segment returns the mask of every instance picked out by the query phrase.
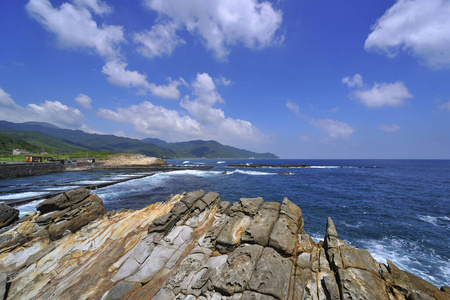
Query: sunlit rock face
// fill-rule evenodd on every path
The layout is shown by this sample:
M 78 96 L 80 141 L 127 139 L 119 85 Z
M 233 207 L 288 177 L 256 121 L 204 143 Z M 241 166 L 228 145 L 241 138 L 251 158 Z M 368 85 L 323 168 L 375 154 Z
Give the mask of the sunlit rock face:
M 239 299 L 450 299 L 449 288 L 439 289 L 425 281 L 399 269 L 389 261 L 388 266 L 376 262 L 367 251 L 353 248 L 339 239 L 333 221 L 329 218 L 323 243 L 316 244 L 305 231 L 301 209 L 286 198 L 281 203 L 266 202 L 261 198 L 243 198 L 233 204 L 222 201 L 217 193 L 199 191 L 171 196 L 167 200 L 136 211 L 127 210 L 106 212 L 101 199 L 85 190 L 79 189 L 59 195 L 40 204 L 37 213 L 28 215 L 0 230 L 0 299 Z

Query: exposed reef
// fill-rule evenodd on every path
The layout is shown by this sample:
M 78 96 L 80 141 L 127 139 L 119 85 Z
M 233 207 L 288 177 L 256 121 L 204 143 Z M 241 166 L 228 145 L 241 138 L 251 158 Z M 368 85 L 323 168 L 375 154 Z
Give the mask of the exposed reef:
M 285 197 L 281 203 L 265 201 L 261 198 L 243 198 L 233 204 L 221 200 L 217 193 L 200 191 L 171 196 L 166 200 L 136 211 L 126 210 L 106 212 L 101 199 L 86 189 L 77 189 L 44 201 L 37 208 L 39 212 L 30 214 L 0 229 L 0 299 L 244 299 L 427 299 L 450 299 L 450 290 L 445 287 L 441 289 L 407 272 L 401 270 L 389 261 L 387 266 L 374 260 L 368 251 L 353 248 L 340 240 L 332 220 L 328 218 L 324 242 L 315 243 L 304 230 L 304 223 L 301 209 Z

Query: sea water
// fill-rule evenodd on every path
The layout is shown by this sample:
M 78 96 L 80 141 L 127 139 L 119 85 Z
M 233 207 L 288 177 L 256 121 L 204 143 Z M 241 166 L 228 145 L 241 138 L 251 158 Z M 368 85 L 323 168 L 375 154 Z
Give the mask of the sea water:
M 306 230 L 316 241 L 322 240 L 325 234 L 327 217 L 332 217 L 340 238 L 353 246 L 369 250 L 376 260 L 385 263 L 388 258 L 401 268 L 427 280 L 439 287 L 450 283 L 450 160 L 236 160 L 219 159 L 215 160 L 191 159 L 187 160 L 168 160 L 169 164 L 186 165 L 212 165 L 212 169 L 204 171 L 191 170 L 162 173 L 109 186 L 95 191 L 103 200 L 107 210 L 126 208 L 138 209 L 155 202 L 165 200 L 169 195 L 201 189 L 219 193 L 222 200 L 234 202 L 243 197 L 263 197 L 265 201 L 282 201 L 285 196 L 302 208 Z M 137 170 L 123 171 L 99 171 L 53 174 L 0 181 L 0 200 L 21 198 L 19 194 L 40 193 L 48 189 L 64 188 L 91 181 L 105 181 L 141 175 Z M 296 165 L 305 163 L 311 168 L 257 168 L 227 167 L 228 164 L 271 164 L 275 165 L 288 164 Z M 20 206 L 21 215 L 33 210 L 39 201 Z

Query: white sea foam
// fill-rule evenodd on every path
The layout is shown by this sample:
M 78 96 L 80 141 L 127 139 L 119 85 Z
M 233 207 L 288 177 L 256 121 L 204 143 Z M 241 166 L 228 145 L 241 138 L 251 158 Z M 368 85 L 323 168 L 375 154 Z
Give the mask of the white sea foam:
M 231 175 L 232 174 L 241 174 L 255 176 L 261 176 L 272 175 L 276 175 L 276 173 L 261 172 L 257 171 L 253 171 L 241 170 L 237 169 L 231 172 L 227 172 L 227 174 Z
M 428 281 L 438 286 L 449 283 L 443 281 L 448 280 L 448 276 L 450 273 L 450 259 L 436 255 L 430 248 L 425 251 L 415 244 L 400 238 L 392 238 L 385 238 L 381 240 L 368 240 L 362 241 L 363 248 L 369 251 L 376 261 L 387 264 L 387 259 L 391 260 L 396 266 Z M 436 268 L 441 271 L 437 273 Z
M 35 209 L 38 204 L 44 200 L 37 200 L 18 206 L 14 207 L 19 210 L 19 217 L 22 217 L 31 212 L 33 212 L 37 210 Z
M 450 218 L 446 216 L 437 217 L 425 215 L 418 215 L 419 219 L 435 226 L 444 227 L 450 227 Z
M 6 194 L 0 195 L 0 200 L 1 200 L 20 199 L 25 198 L 47 194 L 46 192 L 24 192 L 20 193 L 16 193 Z
M 311 166 L 308 168 L 317 169 L 331 169 L 340 168 L 340 166 Z
M 189 164 L 191 162 L 189 161 L 184 161 L 183 164 Z
M 218 161 L 217 164 L 222 164 L 226 163 L 226 161 Z
M 90 184 L 96 184 L 111 183 L 115 181 L 111 180 L 95 180 L 89 181 L 91 180 L 87 180 L 83 181 L 76 181 L 72 183 L 75 184 L 87 184 L 85 185 Z

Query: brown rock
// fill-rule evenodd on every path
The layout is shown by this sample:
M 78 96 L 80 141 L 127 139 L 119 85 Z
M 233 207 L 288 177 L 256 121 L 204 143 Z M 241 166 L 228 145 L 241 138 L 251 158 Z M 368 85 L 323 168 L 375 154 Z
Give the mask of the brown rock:
M 58 195 L 52 198 L 46 200 L 37 205 L 36 209 L 42 213 L 46 213 L 57 210 L 63 210 L 80 202 L 87 198 L 91 192 L 85 188 L 78 188 Z

